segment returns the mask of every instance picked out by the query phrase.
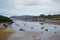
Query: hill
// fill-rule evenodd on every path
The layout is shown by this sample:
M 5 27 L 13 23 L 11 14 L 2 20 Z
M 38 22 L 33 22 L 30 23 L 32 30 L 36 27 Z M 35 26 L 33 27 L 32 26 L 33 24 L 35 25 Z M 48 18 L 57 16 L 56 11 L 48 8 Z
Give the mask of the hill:
M 22 16 L 13 16 L 9 18 L 14 19 L 21 19 L 19 20 L 23 19 L 22 20 L 28 19 L 32 19 L 35 18 L 36 20 L 37 16 L 32 16 L 28 15 L 24 15 Z

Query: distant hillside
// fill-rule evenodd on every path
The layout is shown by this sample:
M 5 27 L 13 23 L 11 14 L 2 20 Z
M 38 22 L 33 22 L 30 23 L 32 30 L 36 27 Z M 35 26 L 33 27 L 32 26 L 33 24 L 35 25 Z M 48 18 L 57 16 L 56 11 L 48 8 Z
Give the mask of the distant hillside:
M 45 15 L 43 14 L 39 16 L 39 18 L 50 19 L 60 19 L 60 14 L 50 15 Z
M 60 14 L 56 15 L 53 15 L 53 19 L 60 20 Z
M 38 20 L 43 19 L 51 19 L 60 20 L 60 14 L 52 15 L 45 15 L 43 14 L 39 16 L 33 16 L 29 15 L 17 16 L 13 16 L 9 18 L 16 19 L 17 19 L 21 20 L 19 19 L 24 20 L 32 20 L 30 19 L 35 20 L 36 20 L 40 19 Z
M 25 15 L 21 16 L 13 16 L 9 18 L 21 19 L 32 19 L 38 17 L 36 16 L 32 16 L 28 15 Z

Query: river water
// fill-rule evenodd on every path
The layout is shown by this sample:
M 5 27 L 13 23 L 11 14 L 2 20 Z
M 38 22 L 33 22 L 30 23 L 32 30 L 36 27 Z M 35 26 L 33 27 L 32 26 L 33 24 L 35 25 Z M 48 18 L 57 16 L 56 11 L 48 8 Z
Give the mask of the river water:
M 32 22 L 19 20 L 14 20 L 14 23 L 13 24 L 9 26 L 9 28 L 16 31 L 17 32 L 21 31 L 20 30 L 20 29 L 24 29 L 26 31 L 38 31 L 42 34 L 40 34 L 40 38 L 43 40 L 46 40 L 44 39 L 49 40 L 46 38 L 51 38 L 49 37 L 54 38 L 55 37 L 56 39 L 56 40 L 60 40 L 59 36 L 60 38 L 60 25 L 50 23 L 42 22 Z M 52 38 L 51 40 L 53 40 Z M 54 40 L 55 40 L 55 39 L 54 39 Z
M 26 21 L 18 20 L 14 20 L 14 23 L 13 24 L 9 26 L 9 28 L 16 31 L 16 32 L 21 31 L 18 29 L 24 29 L 26 31 L 32 30 L 35 31 L 46 31 L 46 28 L 48 32 L 50 30 L 55 31 L 59 31 L 60 29 L 60 25 L 50 23 L 42 22 L 34 22 Z

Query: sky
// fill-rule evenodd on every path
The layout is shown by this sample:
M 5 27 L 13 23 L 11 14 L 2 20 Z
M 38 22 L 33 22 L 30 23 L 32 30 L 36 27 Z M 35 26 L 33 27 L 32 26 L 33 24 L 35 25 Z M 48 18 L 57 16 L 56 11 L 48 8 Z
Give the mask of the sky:
M 41 14 L 46 14 L 44 15 L 51 14 L 60 14 L 60 0 L 0 0 L 0 15 L 9 16 L 14 16 L 27 15 L 36 15 L 37 16 Z

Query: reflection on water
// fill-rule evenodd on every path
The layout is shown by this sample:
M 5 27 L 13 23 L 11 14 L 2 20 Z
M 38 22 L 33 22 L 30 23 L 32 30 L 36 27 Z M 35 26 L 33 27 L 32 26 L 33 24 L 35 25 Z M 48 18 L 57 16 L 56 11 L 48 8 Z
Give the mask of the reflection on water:
M 31 30 L 40 31 L 49 31 L 47 30 L 55 31 L 59 31 L 60 27 L 60 25 L 56 25 L 48 23 L 42 22 L 31 22 L 18 20 L 15 20 L 13 24 L 8 27 L 16 31 L 20 31 L 18 30 L 23 29 L 27 31 Z
M 12 23 L 14 24 L 10 25 L 10 29 L 17 31 L 15 32 L 26 31 L 36 31 L 40 32 L 40 39 L 38 40 L 44 40 L 52 36 L 60 35 L 60 25 L 57 25 L 49 23 L 41 22 L 33 22 L 23 21 L 15 20 L 14 22 L 16 23 Z M 37 37 L 35 36 L 33 36 L 33 38 Z M 36 40 L 37 40 L 37 39 L 33 39 Z

